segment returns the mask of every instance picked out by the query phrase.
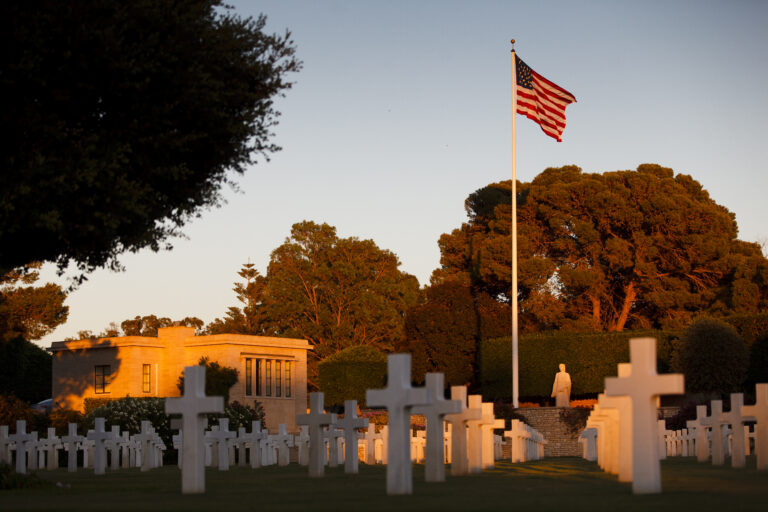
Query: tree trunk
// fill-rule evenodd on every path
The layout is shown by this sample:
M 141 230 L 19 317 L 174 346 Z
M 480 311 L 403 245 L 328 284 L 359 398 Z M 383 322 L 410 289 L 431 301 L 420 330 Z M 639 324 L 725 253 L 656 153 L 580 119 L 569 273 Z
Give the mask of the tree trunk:
M 630 283 L 625 290 L 625 296 L 620 314 L 616 321 L 610 330 L 613 331 L 622 331 L 628 318 L 629 312 L 637 296 L 636 289 L 635 291 L 634 283 Z

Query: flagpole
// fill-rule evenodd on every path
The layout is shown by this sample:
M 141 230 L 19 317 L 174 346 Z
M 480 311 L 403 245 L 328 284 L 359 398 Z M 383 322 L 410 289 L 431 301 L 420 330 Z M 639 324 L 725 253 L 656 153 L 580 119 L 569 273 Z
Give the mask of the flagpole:
M 513 407 L 519 407 L 518 351 L 518 292 L 517 269 L 517 217 L 516 180 L 516 116 L 517 94 L 516 63 L 516 56 L 514 47 L 515 39 L 511 40 L 512 48 L 511 52 L 512 58 L 512 152 L 512 226 L 511 230 L 512 286 L 511 306 L 512 310 L 512 399 Z

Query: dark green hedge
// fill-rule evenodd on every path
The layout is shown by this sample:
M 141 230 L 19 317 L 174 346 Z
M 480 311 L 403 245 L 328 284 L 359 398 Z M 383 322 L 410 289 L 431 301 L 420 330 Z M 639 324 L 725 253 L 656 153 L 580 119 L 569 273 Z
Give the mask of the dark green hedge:
M 679 331 L 648 330 L 601 333 L 579 333 L 555 331 L 546 333 L 522 334 L 519 340 L 519 394 L 521 398 L 533 398 L 550 397 L 553 382 L 560 363 L 564 363 L 573 383 L 572 396 L 599 393 L 604 389 L 604 377 L 617 375 L 617 363 L 629 362 L 629 339 L 639 337 L 653 337 L 657 339 L 658 372 L 663 373 L 670 372 L 670 361 L 673 348 L 679 337 Z M 482 340 L 480 379 L 484 399 L 511 399 L 511 337 Z
M 325 406 L 342 405 L 345 400 L 357 400 L 359 407 L 365 407 L 365 397 L 367 389 L 379 389 L 384 387 L 386 379 L 387 367 L 387 355 L 371 346 L 356 346 L 347 348 L 320 361 L 318 366 L 320 390 L 324 392 Z

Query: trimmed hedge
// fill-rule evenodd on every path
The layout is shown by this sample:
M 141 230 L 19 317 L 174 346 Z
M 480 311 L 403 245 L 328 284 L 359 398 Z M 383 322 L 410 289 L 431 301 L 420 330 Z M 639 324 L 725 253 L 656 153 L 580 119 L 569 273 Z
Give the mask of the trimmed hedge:
M 519 340 L 519 396 L 529 398 L 550 397 L 555 374 L 560 363 L 564 363 L 573 383 L 572 396 L 601 393 L 604 388 L 604 377 L 617 375 L 617 364 L 629 361 L 629 339 L 640 337 L 653 337 L 657 339 L 658 372 L 663 373 L 670 372 L 671 355 L 680 335 L 679 331 L 644 330 L 640 331 L 581 333 L 555 331 L 543 333 L 521 334 Z M 511 399 L 511 337 L 482 340 L 480 379 L 483 399 Z
M 324 392 L 325 406 L 342 405 L 345 400 L 356 400 L 361 408 L 365 407 L 366 389 L 381 389 L 385 385 L 387 370 L 387 355 L 371 346 L 353 346 L 340 351 L 322 360 L 318 365 L 320 390 Z

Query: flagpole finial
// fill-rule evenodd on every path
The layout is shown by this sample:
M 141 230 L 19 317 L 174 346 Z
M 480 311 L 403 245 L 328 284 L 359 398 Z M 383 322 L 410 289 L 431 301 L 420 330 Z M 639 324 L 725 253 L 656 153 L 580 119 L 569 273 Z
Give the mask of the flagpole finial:
M 515 39 L 511 39 L 510 42 L 512 46 L 511 52 L 512 51 L 514 54 L 515 50 L 514 46 L 515 42 Z

